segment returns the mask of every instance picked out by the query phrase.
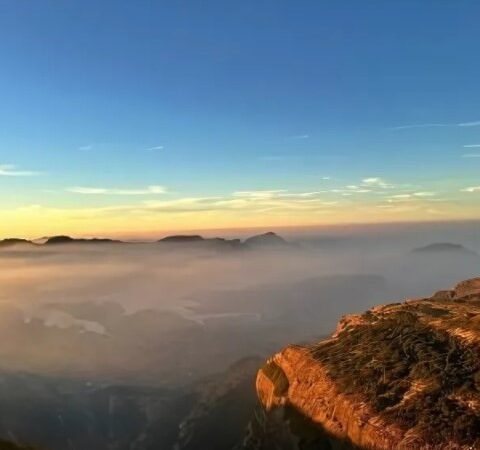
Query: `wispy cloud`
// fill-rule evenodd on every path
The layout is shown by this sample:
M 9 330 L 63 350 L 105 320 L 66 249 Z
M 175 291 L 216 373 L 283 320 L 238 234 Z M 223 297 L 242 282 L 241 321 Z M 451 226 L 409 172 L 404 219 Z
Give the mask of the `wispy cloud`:
M 475 127 L 480 126 L 480 121 L 473 121 L 469 122 L 465 122 L 457 124 L 458 126 L 463 127 Z
M 308 134 L 301 134 L 299 135 L 294 135 L 289 137 L 289 139 L 299 140 L 308 139 L 310 138 L 310 135 Z
M 388 183 L 383 179 L 379 177 L 370 177 L 362 179 L 362 185 L 370 187 L 386 188 L 390 188 L 394 186 L 393 185 Z
M 403 130 L 408 129 L 423 128 L 444 127 L 455 126 L 454 124 L 434 123 L 426 123 L 424 124 L 413 124 L 397 126 L 392 127 L 391 129 L 396 130 Z
M 480 144 L 466 144 L 468 145 L 463 145 L 464 148 L 480 148 Z
M 463 158 L 480 158 L 480 153 L 471 153 L 467 154 L 463 154 L 462 157 Z
M 237 191 L 233 193 L 233 196 L 238 197 L 254 198 L 261 199 L 272 198 L 279 194 L 288 192 L 284 189 L 278 189 L 276 190 L 268 190 L 246 191 Z
M 83 145 L 78 148 L 78 150 L 83 151 L 88 151 L 93 149 L 93 145 L 91 144 L 86 144 L 88 145 Z
M 356 193 L 368 193 L 372 191 L 372 190 L 363 186 L 353 185 L 347 185 L 346 188 L 348 191 Z M 343 191 L 339 190 L 338 190 L 339 193 Z M 335 190 L 332 190 L 332 192 L 335 192 Z
M 127 196 L 132 195 L 154 195 L 167 193 L 165 187 L 156 185 L 152 185 L 145 188 L 139 189 L 128 189 L 106 188 L 90 187 L 78 186 L 72 187 L 65 189 L 69 192 L 78 194 L 91 195 L 123 195 Z
M 462 192 L 466 192 L 470 193 L 479 192 L 480 190 L 480 186 L 471 186 L 473 187 L 468 187 L 461 190 Z
M 162 145 L 158 145 L 156 146 L 150 147 L 145 150 L 150 151 L 154 151 L 163 150 L 164 148 L 164 146 Z
M 436 193 L 432 192 L 417 192 L 413 193 L 413 196 L 418 197 L 431 197 L 436 196 Z
M 22 177 L 23 176 L 36 176 L 41 174 L 38 172 L 26 170 L 18 170 L 15 165 L 7 164 L 2 164 L 4 165 L 0 165 L 0 176 Z
M 480 126 L 480 121 L 468 121 L 470 122 L 450 123 L 434 123 L 412 124 L 404 125 L 391 127 L 392 130 L 402 130 L 420 128 L 453 127 L 475 127 Z
M 408 199 L 412 198 L 412 194 L 395 194 L 397 195 L 393 195 L 389 198 L 394 199 Z
M 436 195 L 434 192 L 412 192 L 408 193 L 405 193 L 397 194 L 389 196 L 387 201 L 389 202 L 411 200 L 416 200 L 423 199 L 427 200 L 427 198 L 432 197 Z
M 275 220 L 279 218 L 280 223 L 295 217 L 302 223 L 306 222 L 315 224 L 320 221 L 343 222 L 350 222 L 361 215 L 362 218 L 388 220 L 395 215 L 404 212 L 412 217 L 418 217 L 419 211 L 423 213 L 433 206 L 440 208 L 450 207 L 450 203 L 437 197 L 433 192 L 420 191 L 424 188 L 410 186 L 410 190 L 405 190 L 405 185 L 396 185 L 394 192 L 377 186 L 366 188 L 359 182 L 355 185 L 343 186 L 335 189 L 321 190 L 308 189 L 297 191 L 276 188 L 261 190 L 252 189 L 226 193 L 219 196 L 203 197 L 179 197 L 173 193 L 168 196 L 140 196 L 146 192 L 162 193 L 165 188 L 152 186 L 139 189 L 115 189 L 100 187 L 77 187 L 68 189 L 78 194 L 91 195 L 138 195 L 138 197 L 122 197 L 123 201 L 111 205 L 111 200 L 101 207 L 96 202 L 89 207 L 87 201 L 79 205 L 59 208 L 35 205 L 1 211 L 2 217 L 0 224 L 16 222 L 29 230 L 28 224 L 38 217 L 42 217 L 46 224 L 47 234 L 52 234 L 51 227 L 61 232 L 66 225 L 78 227 L 85 233 L 85 226 L 116 229 L 125 225 L 127 217 L 139 229 L 149 230 L 161 223 L 172 227 L 196 225 L 206 219 L 217 226 L 223 220 L 236 225 L 240 223 L 256 223 L 260 220 Z M 480 186 L 469 187 L 469 192 L 480 191 Z M 372 191 L 362 195 L 361 191 Z M 380 198 L 372 194 L 381 194 Z
M 247 212 L 267 212 L 282 211 L 290 213 L 293 211 L 316 211 L 321 210 L 325 211 L 338 206 L 339 202 L 335 200 L 321 198 L 321 192 L 314 191 L 310 192 L 292 192 L 282 189 L 275 190 L 247 191 L 238 191 L 226 196 L 220 197 L 190 198 L 184 198 L 164 201 L 150 200 L 142 202 L 148 210 L 153 209 L 158 212 L 162 213 L 169 212 L 184 212 L 241 210 Z

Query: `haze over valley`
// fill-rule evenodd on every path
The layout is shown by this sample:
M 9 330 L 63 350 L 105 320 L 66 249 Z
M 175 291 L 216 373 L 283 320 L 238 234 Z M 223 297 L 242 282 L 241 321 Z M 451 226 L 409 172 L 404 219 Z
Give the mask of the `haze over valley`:
M 120 404 L 124 389 L 132 389 L 134 402 L 139 402 L 137 394 L 159 404 L 163 390 L 177 416 L 164 427 L 170 430 L 170 445 L 177 437 L 179 424 L 189 415 L 183 407 L 194 399 L 198 384 L 224 373 L 240 361 L 250 358 L 257 363 L 288 343 L 316 340 L 332 332 L 341 315 L 362 311 L 380 302 L 428 294 L 457 280 L 471 277 L 478 271 L 480 242 L 475 240 L 477 223 L 427 227 L 423 236 L 411 235 L 409 226 L 384 228 L 371 247 L 371 229 L 355 228 L 318 235 L 290 229 L 286 239 L 275 233 L 260 234 L 254 239 L 227 240 L 179 237 L 153 242 L 138 243 L 69 240 L 54 238 L 37 243 L 4 241 L 0 246 L 1 316 L 0 365 L 5 385 L 1 395 L 5 402 L 15 402 L 10 383 L 29 383 L 51 393 L 38 399 L 49 410 L 52 402 L 67 416 L 89 408 L 82 396 L 93 402 L 98 395 Z M 19 411 L 3 422 L 2 437 L 22 436 L 21 442 L 40 444 L 56 449 L 64 449 L 64 425 L 51 420 L 49 434 L 25 428 L 25 411 Z M 112 435 L 111 439 L 99 429 L 91 432 L 89 446 L 97 439 L 125 449 L 141 436 L 140 427 L 127 436 Z M 468 234 L 471 229 L 471 237 L 433 251 L 418 251 L 418 246 L 437 245 Z M 116 406 L 109 412 L 98 407 L 95 413 L 119 427 Z M 59 392 L 55 393 L 64 383 L 69 402 L 61 406 Z M 88 425 L 78 417 L 71 425 L 78 432 Z M 254 364 L 246 363 L 249 368 L 246 384 L 251 387 Z M 240 423 L 237 435 L 247 423 Z M 250 404 L 255 404 L 252 388 Z M 142 426 L 153 426 L 147 421 Z

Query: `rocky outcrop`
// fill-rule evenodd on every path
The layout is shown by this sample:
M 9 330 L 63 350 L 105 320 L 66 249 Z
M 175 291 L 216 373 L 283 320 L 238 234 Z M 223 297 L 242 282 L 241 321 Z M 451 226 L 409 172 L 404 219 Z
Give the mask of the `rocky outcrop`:
M 283 419 L 284 426 L 291 428 L 292 414 L 300 415 L 308 425 L 296 429 L 292 446 L 283 448 L 354 448 L 380 450 L 400 449 L 467 449 L 480 448 L 480 278 L 461 282 L 452 290 L 438 292 L 432 297 L 376 307 L 363 314 L 343 317 L 331 338 L 312 345 L 288 347 L 270 358 L 257 375 L 256 386 L 259 399 L 267 412 Z M 316 435 L 322 437 L 324 445 L 309 446 Z

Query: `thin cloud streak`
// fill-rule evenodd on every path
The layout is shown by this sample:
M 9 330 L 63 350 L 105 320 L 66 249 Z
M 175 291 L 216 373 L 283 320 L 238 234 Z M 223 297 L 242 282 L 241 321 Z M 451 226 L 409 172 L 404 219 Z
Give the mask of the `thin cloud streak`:
M 237 191 L 233 193 L 234 198 L 235 197 L 256 198 L 271 198 L 279 194 L 285 193 L 289 191 L 282 189 L 278 189 L 276 190 L 269 190 L 247 191 Z
M 364 186 L 373 187 L 386 188 L 390 188 L 394 186 L 388 183 L 383 179 L 379 177 L 369 177 L 367 178 L 362 179 L 362 185 Z
M 162 194 L 166 193 L 166 188 L 162 186 L 152 185 L 142 189 L 128 189 L 104 188 L 90 187 L 78 186 L 67 188 L 66 191 L 73 193 L 87 195 L 126 195 L 124 196 L 133 195 L 155 195 Z
M 290 136 L 290 139 L 297 140 L 309 139 L 310 137 L 310 135 L 308 134 L 300 134 L 302 135 L 298 135 Z
M 444 127 L 455 126 L 452 124 L 432 123 L 427 123 L 423 124 L 416 124 L 397 126 L 393 127 L 390 129 L 397 130 L 411 129 L 420 128 L 427 128 L 440 127 Z
M 412 194 L 416 197 L 432 197 L 436 195 L 436 193 L 432 192 L 416 192 Z
M 38 172 L 26 170 L 17 170 L 15 165 L 7 164 L 2 164 L 4 165 L 0 165 L 0 176 L 19 177 L 37 176 L 41 174 Z
M 459 123 L 458 125 L 460 127 L 475 127 L 480 126 L 480 121 L 472 121 L 470 122 Z
M 402 130 L 420 128 L 427 128 L 460 127 L 475 127 L 480 126 L 480 121 L 469 121 L 471 122 L 451 123 L 434 123 L 414 124 L 404 125 L 391 127 L 390 129 L 395 130 Z

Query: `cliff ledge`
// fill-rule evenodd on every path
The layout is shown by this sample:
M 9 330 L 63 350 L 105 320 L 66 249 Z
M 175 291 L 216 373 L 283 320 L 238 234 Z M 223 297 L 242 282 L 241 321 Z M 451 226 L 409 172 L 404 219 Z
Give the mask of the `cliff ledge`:
M 309 448 L 308 441 L 313 442 L 312 431 L 317 429 L 323 440 L 326 434 L 332 448 L 354 448 L 380 450 L 400 449 L 480 449 L 480 277 L 460 283 L 452 290 L 436 292 L 432 297 L 375 307 L 363 314 L 347 316 L 342 319 L 332 337 L 309 346 L 289 346 L 269 359 L 258 373 L 256 383 L 258 396 L 266 412 L 282 418 L 288 427 L 292 412 L 304 418 L 311 426 L 306 436 L 295 436 L 296 448 Z

